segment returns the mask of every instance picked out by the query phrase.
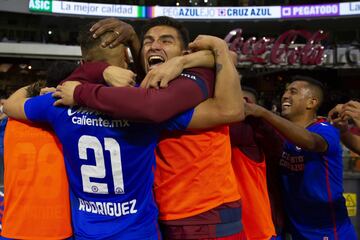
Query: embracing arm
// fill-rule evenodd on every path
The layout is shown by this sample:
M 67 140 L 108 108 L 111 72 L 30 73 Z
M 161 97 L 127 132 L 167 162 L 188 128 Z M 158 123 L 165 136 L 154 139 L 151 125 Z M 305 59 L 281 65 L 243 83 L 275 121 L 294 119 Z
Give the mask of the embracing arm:
M 185 55 L 182 56 L 183 60 L 183 67 L 184 69 L 196 67 L 200 67 L 213 68 L 215 65 L 215 59 L 213 54 L 212 51 L 208 50 L 203 50 L 195 52 Z
M 75 87 L 74 98 L 79 105 L 89 107 L 105 113 L 117 119 L 122 118 L 139 121 L 152 122 L 162 122 L 174 116 L 179 113 L 195 106 L 207 98 L 211 82 L 213 81 L 212 70 L 208 69 L 192 69 L 190 77 L 179 76 L 177 80 L 171 82 L 168 88 L 162 89 L 150 89 L 123 87 L 121 88 L 107 87 L 102 85 L 88 84 L 83 84 Z M 208 79 L 204 82 L 202 79 Z
M 3 107 L 4 113 L 10 117 L 15 119 L 22 120 L 26 120 L 26 117 L 24 109 L 24 105 L 27 99 L 27 92 L 26 90 L 28 86 L 26 86 L 19 89 L 9 97 L 9 98 L 4 101 Z
M 214 52 L 216 64 L 216 81 L 214 97 L 207 100 L 195 108 L 194 115 L 189 125 L 188 129 L 198 129 L 214 127 L 219 125 L 233 123 L 244 119 L 243 95 L 241 89 L 240 78 L 234 65 L 226 43 L 221 39 L 210 36 L 199 36 L 190 46 L 197 48 L 209 48 Z
M 324 152 L 328 149 L 328 145 L 324 138 L 317 134 L 309 131 L 304 128 L 299 126 L 280 116 L 271 112 L 264 108 L 258 105 L 249 103 L 245 103 L 245 111 L 247 115 L 251 115 L 256 117 L 260 117 L 262 118 L 276 128 L 280 134 L 293 143 L 297 146 L 309 151 L 320 152 Z
M 203 50 L 195 52 L 186 55 L 178 56 L 172 58 L 148 72 L 141 84 L 141 87 L 150 88 L 148 87 L 158 88 L 162 88 L 167 87 L 169 82 L 173 80 L 182 73 L 184 69 L 188 69 L 197 67 L 214 68 L 215 64 L 214 56 L 212 52 L 208 50 Z
M 101 61 L 97 61 L 95 62 L 86 62 L 75 69 L 73 73 L 72 73 L 63 81 L 76 80 L 81 82 L 100 83 L 105 83 L 103 75 L 103 73 L 108 66 L 109 68 L 109 64 L 105 62 Z

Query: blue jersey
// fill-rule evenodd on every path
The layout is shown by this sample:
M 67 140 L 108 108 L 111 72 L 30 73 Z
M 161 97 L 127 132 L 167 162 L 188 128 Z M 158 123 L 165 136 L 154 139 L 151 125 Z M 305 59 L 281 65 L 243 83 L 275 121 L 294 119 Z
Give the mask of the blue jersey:
M 67 108 L 53 107 L 54 99 L 49 94 L 27 100 L 25 104 L 25 113 L 28 119 L 35 122 L 46 122 L 50 124 L 63 145 L 63 151 L 70 188 L 70 195 L 74 232 L 76 239 L 157 239 L 157 230 L 156 226 L 158 213 L 152 193 L 153 179 L 153 172 L 155 165 L 155 157 L 154 153 L 160 131 L 165 128 L 169 130 L 183 130 L 191 120 L 193 109 L 162 125 L 136 123 L 125 120 L 113 120 L 100 113 L 85 108 Z
M 294 239 L 317 239 L 321 240 L 344 239 L 348 240 L 356 239 L 354 229 L 348 216 L 343 195 L 343 173 L 342 150 L 340 143 L 339 131 L 327 122 L 317 122 L 306 129 L 321 136 L 328 143 L 328 150 L 324 153 L 320 153 L 305 151 L 289 142 L 285 143 L 284 151 L 280 160 L 281 175 L 283 187 L 285 210 L 288 216 L 290 231 Z

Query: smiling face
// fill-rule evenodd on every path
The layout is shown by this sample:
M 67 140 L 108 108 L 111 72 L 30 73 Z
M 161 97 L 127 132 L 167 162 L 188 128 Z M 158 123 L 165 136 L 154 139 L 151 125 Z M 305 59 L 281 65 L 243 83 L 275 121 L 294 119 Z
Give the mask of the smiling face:
M 283 95 L 281 100 L 282 106 L 282 110 L 281 115 L 288 119 L 293 119 L 304 114 L 307 110 L 311 109 L 312 105 L 312 101 L 313 99 L 312 94 L 307 82 L 301 81 L 294 81 L 287 87 Z
M 142 58 L 144 69 L 146 73 L 160 64 L 161 64 L 174 57 L 179 56 L 183 54 L 184 47 L 181 39 L 176 29 L 168 26 L 160 25 L 149 29 L 144 36 L 143 42 L 142 53 Z

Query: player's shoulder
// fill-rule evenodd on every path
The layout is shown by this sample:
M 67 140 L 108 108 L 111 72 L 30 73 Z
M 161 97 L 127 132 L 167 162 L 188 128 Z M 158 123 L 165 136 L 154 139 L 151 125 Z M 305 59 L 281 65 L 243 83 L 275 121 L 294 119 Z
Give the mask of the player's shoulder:
M 50 112 L 55 113 L 53 112 L 61 109 L 63 108 L 56 107 L 53 105 L 56 100 L 56 99 L 52 97 L 52 93 L 42 95 L 33 97 L 26 100 L 25 105 L 25 111 L 27 116 L 30 112 L 36 112 L 37 114 L 41 112 Z
M 319 130 L 326 129 L 328 131 L 335 131 L 338 129 L 334 127 L 331 123 L 327 121 L 328 120 L 324 118 L 320 118 L 318 119 L 317 119 L 315 123 L 313 123 L 310 127 L 309 125 L 309 129 L 316 130 L 314 131 Z
M 318 121 L 312 125 L 308 128 L 308 130 L 321 136 L 325 138 L 326 139 L 339 139 L 340 135 L 340 131 L 329 122 L 327 121 Z
M 55 102 L 56 99 L 53 96 L 52 98 L 52 93 L 46 93 L 48 94 L 38 95 L 40 96 L 35 96 L 31 98 L 28 99 L 32 100 L 30 99 L 36 99 L 37 101 L 48 102 Z

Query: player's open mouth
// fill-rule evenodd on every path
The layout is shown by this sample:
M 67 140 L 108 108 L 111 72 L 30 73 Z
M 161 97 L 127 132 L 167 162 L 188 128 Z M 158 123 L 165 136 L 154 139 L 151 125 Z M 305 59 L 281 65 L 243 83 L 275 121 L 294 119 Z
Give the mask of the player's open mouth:
M 291 107 L 291 104 L 289 102 L 285 102 L 283 103 L 282 104 L 282 109 L 285 109 Z
M 148 60 L 149 69 L 151 69 L 165 62 L 165 60 L 162 56 L 158 55 L 153 55 L 149 57 Z

